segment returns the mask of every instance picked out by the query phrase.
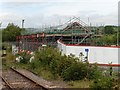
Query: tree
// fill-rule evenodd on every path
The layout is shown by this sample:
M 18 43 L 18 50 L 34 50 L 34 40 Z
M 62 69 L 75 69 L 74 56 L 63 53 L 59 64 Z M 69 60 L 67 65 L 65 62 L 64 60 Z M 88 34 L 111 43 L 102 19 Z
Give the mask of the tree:
M 12 24 L 14 23 L 9 23 L 7 27 L 6 28 L 2 30 L 2 38 L 3 42 L 6 41 L 15 41 L 16 40 L 16 36 L 21 35 L 21 32 L 25 30 L 23 28 L 22 30 L 19 26 Z
M 104 31 L 105 34 L 114 34 L 115 33 L 114 26 L 105 26 Z

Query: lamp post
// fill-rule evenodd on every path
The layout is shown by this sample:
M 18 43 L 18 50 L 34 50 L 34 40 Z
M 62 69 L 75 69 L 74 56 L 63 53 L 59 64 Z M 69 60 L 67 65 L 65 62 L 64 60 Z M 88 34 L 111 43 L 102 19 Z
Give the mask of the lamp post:
M 22 30 L 24 27 L 24 18 L 22 21 Z

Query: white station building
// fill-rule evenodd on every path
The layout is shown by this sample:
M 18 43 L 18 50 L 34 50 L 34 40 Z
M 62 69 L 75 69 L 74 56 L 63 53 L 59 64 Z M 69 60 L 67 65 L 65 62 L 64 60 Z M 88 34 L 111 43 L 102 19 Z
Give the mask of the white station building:
M 111 66 L 109 65 L 116 67 L 120 67 L 120 62 L 119 57 L 120 55 L 119 50 L 120 52 L 120 47 L 114 46 L 109 47 L 107 46 L 85 46 L 75 45 L 69 44 L 65 44 L 62 42 L 58 40 L 58 42 L 57 40 L 59 50 L 63 53 L 62 54 L 68 55 L 72 54 L 79 58 L 80 58 L 80 54 L 81 52 L 84 56 L 82 57 L 87 56 L 87 52 L 88 54 L 88 59 L 89 63 L 94 64 L 92 63 L 97 63 L 98 65 L 105 66 Z

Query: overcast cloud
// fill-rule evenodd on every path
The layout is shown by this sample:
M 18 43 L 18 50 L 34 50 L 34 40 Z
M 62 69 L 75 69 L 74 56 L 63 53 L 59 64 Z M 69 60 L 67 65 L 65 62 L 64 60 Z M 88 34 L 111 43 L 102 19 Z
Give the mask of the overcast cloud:
M 1 1 L 0 6 L 1 6 L 0 13 L 0 22 L 2 22 L 1 28 L 2 27 L 6 27 L 8 23 L 13 23 L 21 27 L 21 23 L 22 19 L 25 19 L 25 27 L 31 27 L 38 28 L 42 26 L 51 25 L 56 25 L 64 23 L 72 17 L 74 16 L 78 17 L 83 21 L 87 23 L 88 23 L 88 18 L 89 16 L 89 20 L 92 24 L 93 25 L 117 25 L 118 23 L 118 1 L 120 0 L 63 0 L 59 1 L 55 0 L 29 0 L 29 2 L 24 0 L 9 0 L 9 3 L 8 0 L 3 0 L 5 1 L 0 0 Z

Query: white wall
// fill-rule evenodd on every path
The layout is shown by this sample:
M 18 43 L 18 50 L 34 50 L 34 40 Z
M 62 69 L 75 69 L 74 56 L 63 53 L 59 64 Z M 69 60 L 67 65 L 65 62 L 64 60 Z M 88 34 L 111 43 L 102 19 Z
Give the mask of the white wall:
M 57 41 L 59 50 L 62 52 L 62 55 L 66 54 L 66 45 L 62 44 L 61 42 Z
M 62 55 L 63 54 L 69 55 L 71 53 L 78 57 L 79 57 L 80 52 L 82 52 L 84 55 L 85 57 L 86 55 L 85 49 L 89 49 L 88 55 L 88 59 L 90 63 L 95 63 L 96 62 L 100 64 L 108 64 L 112 62 L 112 64 L 120 64 L 120 62 L 118 62 L 118 50 L 120 50 L 120 48 L 112 47 L 102 47 L 88 46 L 72 46 L 66 45 L 58 41 L 58 48 L 62 51 Z

